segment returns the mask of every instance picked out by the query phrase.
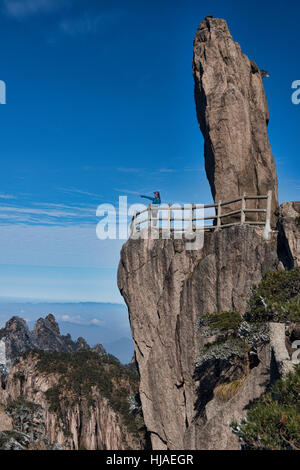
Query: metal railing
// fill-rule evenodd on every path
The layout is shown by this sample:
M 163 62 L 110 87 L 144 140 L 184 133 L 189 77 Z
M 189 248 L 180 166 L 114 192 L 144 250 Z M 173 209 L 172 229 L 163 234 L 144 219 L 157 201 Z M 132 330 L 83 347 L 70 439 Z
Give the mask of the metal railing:
M 131 224 L 130 231 L 131 236 L 147 228 L 166 231 L 171 233 L 176 232 L 190 233 L 199 230 L 209 231 L 218 230 L 228 227 L 245 224 L 259 226 L 264 226 L 263 235 L 265 239 L 269 239 L 271 232 L 271 217 L 272 191 L 269 191 L 267 195 L 246 195 L 246 192 L 240 197 L 225 202 L 219 201 L 217 204 L 199 205 L 193 203 L 178 207 L 170 204 L 166 205 L 150 205 L 145 209 L 134 213 Z M 265 201 L 266 201 L 266 208 L 251 208 L 247 207 L 247 201 Z M 238 203 L 241 203 L 239 208 L 234 210 L 224 211 L 224 207 Z M 204 209 L 215 209 L 215 215 L 204 216 Z M 247 214 L 251 214 L 253 219 L 253 214 L 262 214 L 256 218 L 265 220 L 247 220 Z M 240 219 L 233 222 L 225 223 L 228 216 L 234 219 Z M 205 225 L 208 220 L 212 222 L 210 225 Z M 181 211 L 178 216 L 174 215 Z M 265 217 L 260 216 L 265 214 Z

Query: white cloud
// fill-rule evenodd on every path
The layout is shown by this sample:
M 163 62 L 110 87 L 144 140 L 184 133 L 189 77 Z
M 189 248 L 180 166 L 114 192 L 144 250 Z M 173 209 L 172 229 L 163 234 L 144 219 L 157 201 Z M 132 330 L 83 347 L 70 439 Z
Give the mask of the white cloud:
M 40 203 L 33 202 L 31 206 L 25 207 L 13 203 L 0 204 L 0 224 L 8 222 L 49 225 L 70 225 L 91 224 L 96 224 L 96 213 L 97 205 L 89 204 L 90 205 L 80 204 L 73 205 L 69 204 L 59 204 L 38 202 Z
M 6 199 L 4 200 L 12 199 L 16 199 L 16 196 L 14 196 L 10 194 L 2 194 L 4 193 L 0 194 L 0 199 Z
M 67 193 L 75 194 L 86 195 L 95 198 L 99 198 L 103 199 L 103 196 L 102 196 L 98 194 L 85 191 L 80 189 L 74 188 L 57 188 L 61 191 Z
M 75 211 L 71 211 L 47 209 L 39 209 L 28 207 L 3 206 L 1 206 L 0 209 L 0 213 L 7 212 L 12 212 L 16 214 L 19 213 L 26 214 L 41 215 L 45 215 L 51 217 L 73 217 L 77 215 Z
M 120 18 L 124 15 L 124 11 L 120 9 L 116 8 L 112 8 L 104 11 L 99 15 L 92 14 L 87 13 L 81 16 L 74 17 L 70 18 L 66 18 L 60 22 L 59 27 L 62 32 L 70 36 L 87 35 L 92 35 L 96 34 L 100 32 L 104 33 L 119 22 Z
M 50 13 L 55 11 L 59 9 L 67 3 L 66 0 L 3 0 L 4 7 L 8 15 L 18 19 L 22 19 L 31 16 L 42 13 Z
M 83 318 L 79 315 L 66 315 L 66 314 L 61 316 L 61 321 L 69 323 L 73 323 L 81 325 L 87 325 L 104 326 L 106 322 L 102 320 L 97 318 L 93 318 L 90 320 L 86 318 Z M 127 325 L 128 324 L 124 325 L 127 326 Z
M 82 319 L 80 315 L 73 316 L 67 315 L 62 315 L 61 317 L 61 321 L 75 323 L 82 323 Z
M 71 319 L 69 315 L 63 315 L 61 318 L 62 321 L 70 321 Z
M 101 326 L 105 324 L 106 323 L 98 319 L 94 318 L 95 319 L 92 319 L 90 323 L 97 326 Z

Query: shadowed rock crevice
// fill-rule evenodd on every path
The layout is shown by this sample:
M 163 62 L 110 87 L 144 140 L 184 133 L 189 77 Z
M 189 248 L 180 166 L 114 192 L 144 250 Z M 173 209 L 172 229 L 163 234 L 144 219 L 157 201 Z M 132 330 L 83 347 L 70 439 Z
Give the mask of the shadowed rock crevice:
M 277 229 L 279 233 L 278 240 L 278 256 L 284 267 L 291 269 L 294 267 L 300 266 L 300 202 L 285 202 L 279 207 Z

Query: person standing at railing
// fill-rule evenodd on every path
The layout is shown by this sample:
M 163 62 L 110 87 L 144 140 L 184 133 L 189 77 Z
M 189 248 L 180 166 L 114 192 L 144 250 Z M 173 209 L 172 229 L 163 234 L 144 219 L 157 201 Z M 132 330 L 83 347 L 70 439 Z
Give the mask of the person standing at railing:
M 154 194 L 155 197 L 145 196 L 146 195 L 141 195 L 142 198 L 149 199 L 152 203 L 152 205 L 159 205 L 161 204 L 161 200 L 160 193 L 157 191 L 155 191 Z M 157 226 L 157 219 L 158 209 L 154 208 L 151 207 L 151 211 L 152 217 L 154 222 L 153 223 L 154 226 Z
M 141 198 L 145 198 L 151 200 L 152 202 L 152 204 L 158 205 L 162 204 L 161 203 L 160 193 L 158 191 L 154 192 L 154 194 L 155 197 L 145 196 L 146 195 L 141 195 Z

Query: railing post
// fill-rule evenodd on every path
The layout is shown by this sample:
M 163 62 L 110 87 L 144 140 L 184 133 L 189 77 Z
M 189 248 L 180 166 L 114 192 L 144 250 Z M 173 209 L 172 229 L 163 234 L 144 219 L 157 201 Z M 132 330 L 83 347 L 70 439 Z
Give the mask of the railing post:
M 157 210 L 155 206 L 154 208 L 152 204 L 151 206 L 151 219 L 153 222 L 153 227 L 155 227 L 155 229 L 158 225 L 159 218 L 159 214 L 158 209 Z
M 168 218 L 167 225 L 168 223 L 167 228 L 168 232 L 172 233 L 171 232 L 171 204 L 168 204 Z
M 150 239 L 151 233 L 151 204 L 149 204 L 148 207 L 147 211 L 148 213 L 148 236 Z
M 241 207 L 241 225 L 244 225 L 245 223 L 245 216 L 246 202 L 245 198 L 246 194 L 245 191 L 242 196 Z
M 190 232 L 193 232 L 193 224 L 194 208 L 194 203 L 191 203 L 190 213 L 189 222 L 189 226 Z
M 266 215 L 266 219 L 265 226 L 263 232 L 263 237 L 265 240 L 269 240 L 271 237 L 271 231 L 272 233 L 271 224 L 271 218 L 272 198 L 272 191 L 270 190 L 267 195 L 267 202 Z
M 134 212 L 130 226 L 130 237 L 133 237 L 136 233 L 137 217 L 137 211 L 134 211 Z
M 171 204 L 168 204 L 168 208 L 163 210 L 163 214 L 162 212 L 163 218 L 165 218 L 164 215 L 166 211 L 167 215 L 166 220 L 167 224 L 166 228 L 163 227 L 164 223 L 162 220 L 162 228 L 161 232 L 162 236 L 162 239 L 170 239 L 171 237 Z
M 218 231 L 221 227 L 221 202 L 220 199 L 218 203 L 217 216 L 217 229 Z
M 270 190 L 267 195 L 249 196 L 244 192 L 242 196 L 232 201 L 226 202 L 228 203 L 241 201 L 241 210 L 237 209 L 235 212 L 240 215 L 240 224 L 243 225 L 247 223 L 246 218 L 247 209 L 246 205 L 247 199 L 258 199 L 267 200 L 266 209 L 248 209 L 251 212 L 266 213 L 266 218 L 263 233 L 264 240 L 270 240 L 272 231 L 271 225 L 272 205 L 272 191 Z M 157 224 L 160 219 L 158 215 L 160 208 L 149 204 L 147 208 L 148 234 L 151 238 L 159 238 L 160 229 Z M 185 227 L 185 222 L 182 228 L 184 233 L 185 231 L 192 233 L 196 230 L 197 232 L 197 222 L 194 224 L 194 220 L 198 221 L 196 211 L 198 206 L 193 203 L 184 205 L 184 217 L 177 220 L 188 221 L 188 227 Z M 137 218 L 141 213 L 137 211 L 134 211 L 129 230 L 130 230 L 130 237 L 134 237 L 139 232 L 141 232 L 141 226 L 140 222 Z M 224 203 L 220 200 L 215 206 L 217 213 L 214 217 L 216 221 L 215 229 L 218 230 L 222 228 L 222 206 L 227 203 Z M 166 219 L 162 216 L 163 220 L 167 220 L 167 230 L 164 230 L 161 226 L 162 232 L 171 233 L 172 229 L 172 205 L 168 203 L 168 215 Z M 185 218 L 186 209 L 190 211 L 188 218 Z M 147 232 L 142 229 L 143 236 L 147 237 Z M 258 222 L 257 226 L 264 223 Z M 202 217 L 203 221 L 206 217 Z M 248 222 L 252 224 L 256 222 Z M 158 228 L 158 230 L 151 230 Z
M 137 211 L 135 211 L 134 216 L 134 235 L 137 231 L 137 227 L 138 223 L 137 218 Z

